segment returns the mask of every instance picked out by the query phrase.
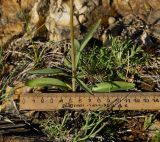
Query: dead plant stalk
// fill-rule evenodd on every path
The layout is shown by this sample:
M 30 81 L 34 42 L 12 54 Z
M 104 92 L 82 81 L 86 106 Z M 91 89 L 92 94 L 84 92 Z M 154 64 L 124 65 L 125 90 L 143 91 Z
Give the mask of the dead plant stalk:
M 74 0 L 70 0 L 70 32 L 71 42 L 72 56 L 72 91 L 75 92 L 76 86 L 76 82 L 75 78 L 76 74 L 75 61 L 75 56 L 74 41 L 74 19 L 73 21 L 74 15 L 74 9 L 73 4 Z

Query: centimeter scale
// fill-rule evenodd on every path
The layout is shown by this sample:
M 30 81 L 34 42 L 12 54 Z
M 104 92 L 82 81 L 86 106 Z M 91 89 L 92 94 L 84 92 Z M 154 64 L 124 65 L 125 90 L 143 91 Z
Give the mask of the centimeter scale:
M 87 110 L 160 110 L 160 92 L 116 92 L 112 93 L 96 93 L 93 95 L 87 94 L 89 93 L 44 93 L 38 94 L 32 93 L 28 93 L 21 95 L 20 100 L 20 110 L 26 110 L 47 111 L 51 111 L 61 109 L 71 109 L 78 110 L 82 109 Z

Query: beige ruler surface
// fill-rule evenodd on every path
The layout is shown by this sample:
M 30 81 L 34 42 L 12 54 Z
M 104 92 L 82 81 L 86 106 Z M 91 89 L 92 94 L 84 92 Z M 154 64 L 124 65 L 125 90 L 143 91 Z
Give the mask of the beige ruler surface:
M 115 93 L 96 93 L 95 95 L 91 95 L 87 93 L 46 93 L 38 94 L 30 93 L 21 95 L 20 100 L 20 110 L 28 110 L 47 111 L 51 111 L 59 109 L 73 109 L 77 110 L 81 109 L 90 110 L 94 110 L 98 109 L 105 110 L 109 109 L 118 110 L 160 110 L 160 92 L 117 92 L 119 93 L 113 92 Z

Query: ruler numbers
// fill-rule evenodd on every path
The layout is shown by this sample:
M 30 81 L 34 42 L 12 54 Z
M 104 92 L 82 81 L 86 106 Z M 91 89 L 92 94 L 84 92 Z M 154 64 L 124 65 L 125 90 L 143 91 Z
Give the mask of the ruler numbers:
M 157 98 L 155 97 L 151 99 L 146 97 L 144 98 L 136 98 L 138 97 L 131 98 L 127 98 L 123 100 L 122 98 L 120 99 L 121 98 L 116 98 L 115 100 L 108 98 L 110 97 L 105 97 L 101 98 L 101 97 L 92 98 L 92 99 L 89 97 L 87 97 L 89 103 L 93 101 L 93 98 L 95 102 L 95 99 L 97 103 L 99 103 L 104 102 L 101 100 L 105 99 L 105 102 L 108 103 L 114 102 L 119 103 L 123 101 L 127 103 L 137 103 L 144 102 L 146 103 L 151 102 L 158 103 L 160 102 L 160 98 Z M 57 99 L 53 97 L 46 98 L 44 97 L 38 97 L 38 99 L 34 97 L 31 97 L 32 103 L 36 103 L 39 99 L 40 103 L 46 103 L 44 102 L 50 103 L 54 103 L 54 99 L 60 103 L 63 103 L 64 100 L 63 99 L 65 98 L 61 97 L 60 100 L 58 97 Z M 69 97 L 68 99 L 68 103 L 72 103 L 74 99 L 75 98 Z M 83 103 L 83 99 L 80 97 L 79 96 L 78 101 L 79 103 Z M 24 104 L 25 102 L 25 98 L 23 98 L 21 102 Z M 66 101 L 67 99 L 67 97 L 65 97 Z
M 23 110 L 45 110 L 50 111 L 48 110 L 62 109 L 66 109 L 64 108 L 71 109 L 95 109 L 99 108 L 106 109 L 111 109 L 109 108 L 116 110 L 122 109 L 123 110 L 148 110 L 146 109 L 160 110 L 160 92 L 153 93 L 149 92 L 141 93 L 134 93 L 136 92 L 128 94 L 129 93 L 107 93 L 103 94 L 103 93 L 93 95 L 93 96 L 86 93 L 84 94 L 67 93 L 65 94 L 60 93 L 56 94 L 52 93 L 53 94 L 30 94 L 22 95 L 20 99 L 20 109 Z
M 159 99 L 154 97 L 153 100 L 153 102 L 158 103 L 160 102 L 160 100 Z

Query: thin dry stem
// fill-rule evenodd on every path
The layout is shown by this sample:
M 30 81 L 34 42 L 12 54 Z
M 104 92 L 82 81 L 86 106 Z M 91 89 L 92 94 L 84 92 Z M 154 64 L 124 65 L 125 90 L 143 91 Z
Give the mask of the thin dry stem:
M 75 0 L 70 0 L 70 29 L 71 33 L 70 31 L 71 41 L 72 55 L 72 90 L 74 93 L 76 89 L 75 85 L 76 86 L 75 78 L 76 74 L 75 63 L 75 56 L 74 41 L 74 24 L 73 20 L 74 14 L 73 1 Z

